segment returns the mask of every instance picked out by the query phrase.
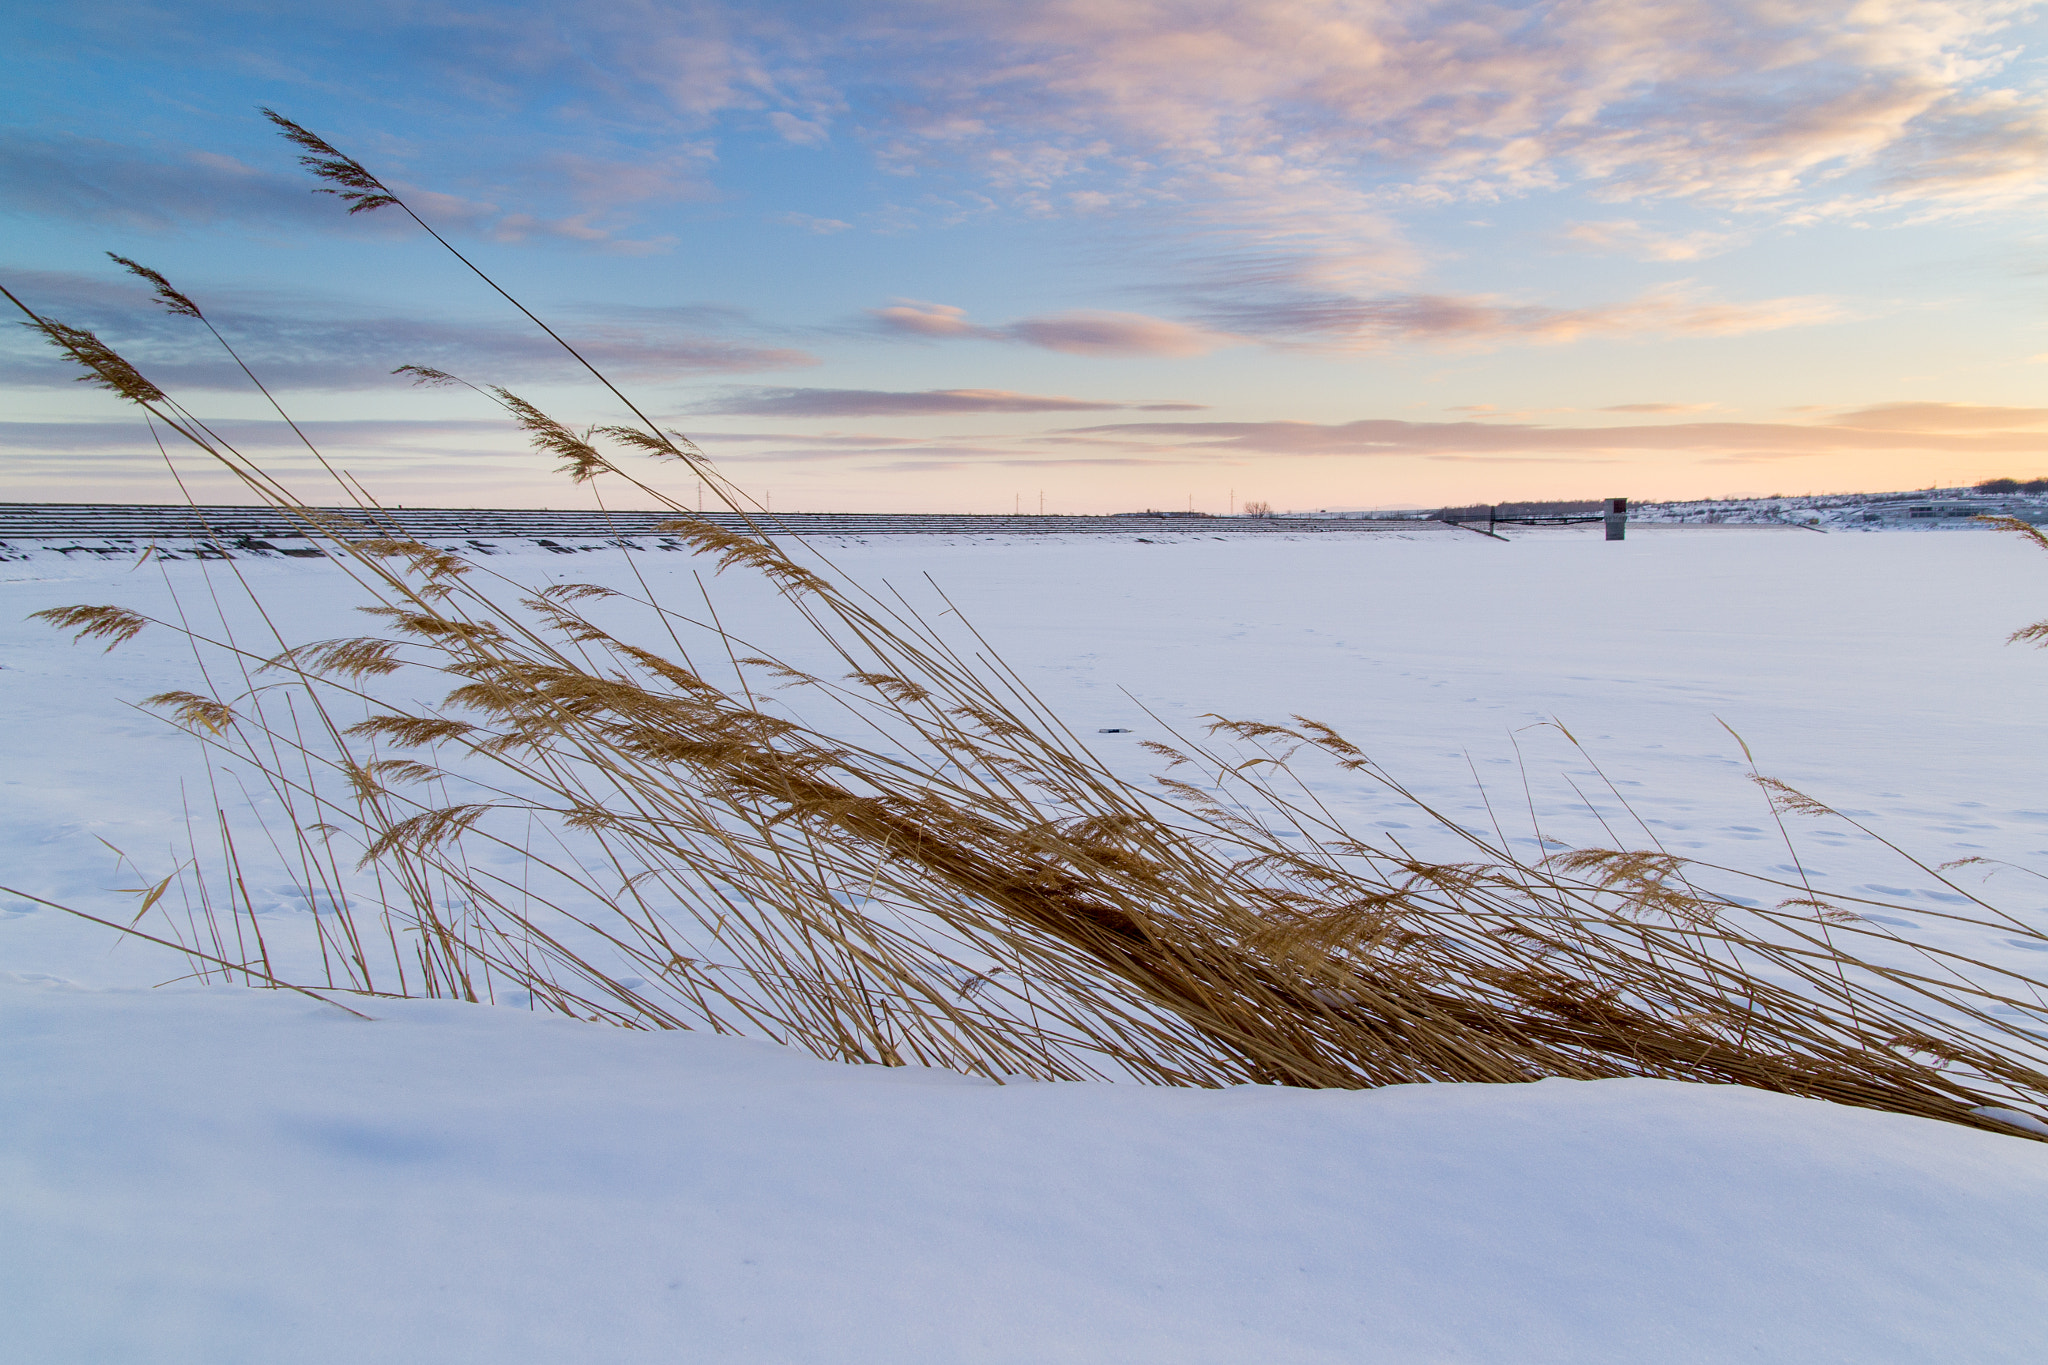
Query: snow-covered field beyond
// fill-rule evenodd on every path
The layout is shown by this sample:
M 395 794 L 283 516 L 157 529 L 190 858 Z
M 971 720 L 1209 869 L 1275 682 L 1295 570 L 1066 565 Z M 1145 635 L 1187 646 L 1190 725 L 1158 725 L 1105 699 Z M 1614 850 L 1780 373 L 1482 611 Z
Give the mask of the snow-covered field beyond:
M 734 1362 L 1313 1362 L 1986 1361 L 2035 1359 L 2048 1326 L 2048 1147 L 2016 1138 L 1742 1090 L 1641 1081 L 1414 1087 L 1352 1093 L 982 1083 L 944 1074 L 838 1066 L 741 1039 L 631 1033 L 499 1007 L 377 1001 L 367 1024 L 297 996 L 177 983 L 182 960 L 48 910 L 0 897 L 0 1360 L 31 1362 L 729 1361 Z M 1850 812 L 1926 861 L 1996 859 L 1986 898 L 2035 924 L 2048 923 L 2047 657 L 2003 641 L 2048 611 L 2048 558 L 2007 536 L 1645 528 L 1618 545 L 1581 531 L 1364 537 L 896 539 L 828 547 L 850 576 L 928 601 L 928 572 L 1049 704 L 1121 771 L 1153 769 L 1138 743 L 1208 714 L 1326 720 L 1459 820 L 1524 842 L 1646 846 L 1779 876 L 1793 863 L 1731 729 L 1768 773 Z M 204 603 L 226 565 L 77 562 L 49 553 L 0 567 L 0 882 L 99 914 L 123 916 L 137 875 L 162 876 L 185 848 L 179 786 L 204 780 L 190 740 L 126 703 L 197 680 L 178 640 L 153 631 L 105 656 L 22 618 L 49 605 Z M 2021 941 L 1919 921 L 1956 897 L 1855 830 L 1802 820 L 1797 858 L 1818 888 L 1901 903 L 1895 928 L 2042 977 L 2048 958 Z M 241 559 L 234 565 L 303 640 L 361 632 L 354 592 L 322 561 Z M 1397 797 L 1321 771 L 1316 793 L 1358 827 L 1444 852 Z M 623 552 L 497 555 L 486 566 L 516 579 L 632 583 Z M 731 575 L 713 582 L 729 627 L 773 633 L 761 595 Z M 633 559 L 658 595 L 696 599 L 688 559 L 649 551 Z

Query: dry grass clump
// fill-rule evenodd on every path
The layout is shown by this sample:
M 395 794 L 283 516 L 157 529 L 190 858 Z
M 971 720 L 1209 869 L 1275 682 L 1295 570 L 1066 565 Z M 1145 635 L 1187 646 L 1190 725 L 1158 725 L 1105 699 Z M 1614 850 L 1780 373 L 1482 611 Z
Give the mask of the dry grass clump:
M 313 535 L 371 597 L 379 629 L 355 639 L 296 641 L 268 614 L 260 640 L 98 606 L 44 613 L 53 624 L 115 644 L 154 624 L 192 640 L 210 685 L 149 699 L 226 765 L 256 776 L 279 815 L 261 833 L 315 915 L 320 974 L 294 987 L 491 1001 L 521 992 L 539 1007 L 631 1027 L 710 1029 L 772 1038 L 848 1061 L 941 1066 L 982 1075 L 1354 1087 L 1410 1082 L 1642 1076 L 1745 1085 L 1998 1129 L 1983 1109 L 2048 1105 L 2040 984 L 1894 934 L 1860 915 L 1866 903 L 1760 877 L 1777 905 L 1755 909 L 1701 883 L 1737 875 L 1643 848 L 1581 849 L 1529 860 L 1428 810 L 1471 849 L 1466 862 L 1434 862 L 1348 832 L 1300 779 L 1304 764 L 1329 765 L 1423 803 L 1328 725 L 1214 719 L 1207 735 L 1151 746 L 1169 773 L 1141 787 L 1096 760 L 963 623 L 941 629 L 901 598 L 847 586 L 827 563 L 800 563 L 687 439 L 649 423 L 575 431 L 506 390 L 481 388 L 578 482 L 621 479 L 676 513 L 666 529 L 726 570 L 753 576 L 809 628 L 824 669 L 751 647 L 715 613 L 587 584 L 527 590 L 404 534 L 365 497 L 347 523 L 286 491 L 94 337 L 29 312 L 47 340 Z M 190 874 L 177 934 L 203 971 L 279 985 L 224 798 L 214 800 L 219 856 Z M 626 471 L 626 453 L 686 463 L 751 529 L 716 528 Z M 405 205 L 369 172 L 305 130 L 272 115 L 356 211 Z M 1844 818 L 1784 786 L 1767 786 L 1779 814 Z M 1954 922 L 2042 936 L 1976 900 Z M 426 682 L 443 692 L 436 705 L 400 704 Z M 170 913 L 166 878 L 143 910 Z M 420 382 L 461 382 L 409 366 Z

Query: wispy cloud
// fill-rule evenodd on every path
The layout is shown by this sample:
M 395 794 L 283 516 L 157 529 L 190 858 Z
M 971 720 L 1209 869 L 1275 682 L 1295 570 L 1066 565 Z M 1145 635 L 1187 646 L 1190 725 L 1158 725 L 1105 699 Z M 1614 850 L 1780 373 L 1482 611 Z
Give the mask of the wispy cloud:
M 1112 402 L 988 389 L 960 389 L 911 392 L 856 389 L 768 387 L 737 390 L 692 406 L 687 412 L 702 415 L 746 415 L 796 417 L 870 417 L 1125 410 L 1166 411 L 1197 411 L 1204 405 L 1189 403 L 1142 403 Z
M 394 386 L 390 371 L 399 364 L 425 364 L 488 382 L 515 383 L 578 377 L 581 369 L 552 341 L 528 327 L 412 316 L 374 316 L 327 299 L 243 290 L 211 291 L 194 286 L 188 290 L 273 387 L 300 390 L 348 390 Z M 170 388 L 243 390 L 249 382 L 197 324 L 164 313 L 125 281 L 63 272 L 11 272 L 11 287 L 45 315 L 97 330 L 154 380 Z M 707 331 L 704 325 L 725 315 L 716 310 L 646 310 L 564 322 L 560 328 L 595 363 L 624 377 L 653 382 L 685 374 L 740 373 L 811 365 L 815 359 L 801 351 Z M 69 383 L 77 372 L 24 330 L 0 336 L 0 384 L 40 386 Z
M 1333 425 L 1291 421 L 1118 423 L 1072 429 L 1075 436 L 1101 441 L 1125 442 L 1185 456 L 1224 455 L 1481 457 L 1503 455 L 1536 456 L 1564 463 L 1626 454 L 1679 453 L 1757 458 L 1866 451 L 1944 451 L 1988 454 L 2048 454 L 2048 435 L 2030 428 L 2048 425 L 2048 412 L 2036 409 L 1988 409 L 1950 404 L 1897 405 L 1940 410 L 1917 424 L 1870 415 L 1885 410 L 1864 410 L 1822 423 L 1701 422 L 1599 427 L 1471 422 L 1412 422 L 1377 418 Z
M 863 432 L 691 431 L 729 473 L 772 467 L 836 468 L 880 475 L 970 470 L 1252 466 L 1278 458 L 1353 459 L 1397 458 L 1533 466 L 1614 466 L 1681 459 L 1700 465 L 1756 464 L 1816 457 L 1914 455 L 1978 457 L 1985 466 L 2039 468 L 2048 455 L 2048 410 L 1921 402 L 1852 410 L 1808 422 L 1691 422 L 1603 426 L 1494 421 L 1416 422 L 1376 418 L 1344 423 L 1155 421 L 1111 423 L 1049 431 L 1020 430 L 975 437 Z M 509 421 L 393 419 L 302 423 L 321 449 L 397 469 L 507 470 L 528 478 L 543 472 Z M 0 423 L 0 445 L 15 476 L 61 477 L 67 468 L 90 480 L 157 464 L 157 451 L 140 421 Z M 282 471 L 300 469 L 296 436 L 280 421 L 230 419 L 219 424 L 225 436 Z
M 344 215 L 283 159 L 261 168 L 215 152 L 189 148 L 129 145 L 66 134 L 0 128 L 0 210 L 149 231 L 226 224 L 387 235 L 407 230 L 393 215 Z M 666 249 L 674 239 L 630 236 L 634 211 L 649 204 L 706 198 L 711 192 L 698 174 L 709 150 L 702 145 L 688 145 L 639 162 L 612 161 L 566 152 L 550 155 L 530 169 L 557 199 L 575 204 L 577 212 L 553 216 L 504 209 L 496 203 L 414 186 L 392 177 L 410 203 L 444 227 L 502 242 L 548 239 L 586 244 L 606 251 L 640 254 Z
M 867 433 L 732 432 L 701 429 L 692 427 L 691 438 L 707 449 L 735 444 L 764 444 L 801 445 L 826 450 L 837 449 L 859 451 L 925 445 L 929 438 L 895 436 Z
M 0 211 L 150 230 L 233 221 L 333 227 L 339 217 L 330 202 L 315 197 L 302 177 L 250 167 L 232 158 L 209 152 L 145 148 L 59 133 L 44 133 L 18 129 L 0 129 Z M 388 228 L 373 217 L 344 223 L 349 231 L 374 231 Z
M 1372 350 L 1400 344 L 1423 343 L 1478 348 L 1517 343 L 1563 343 L 1591 337 L 1659 335 L 1728 336 L 1834 321 L 1843 315 L 1839 305 L 1823 298 L 1793 297 L 1750 301 L 1722 301 L 1695 287 L 1683 284 L 1658 288 L 1621 302 L 1570 307 L 1509 301 L 1495 297 L 1430 294 L 1401 294 L 1367 297 L 1342 294 L 1280 294 L 1209 300 L 1203 317 L 1217 328 L 1263 339 L 1352 350 Z
M 412 99 L 518 124 L 523 147 L 493 147 L 505 184 L 518 164 L 590 201 L 548 230 L 628 235 L 607 213 L 691 192 L 721 138 L 760 135 L 815 149 L 856 132 L 889 169 L 938 173 L 1033 214 L 1135 214 L 1233 238 L 1239 247 L 1358 259 L 1402 248 L 1393 221 L 1405 208 L 1576 189 L 1613 203 L 1693 201 L 1770 216 L 2002 206 L 2041 194 L 2048 163 L 2048 99 L 2019 58 L 2014 27 L 2035 12 L 2025 0 L 1933 0 L 1792 7 L 1773 0 L 1598 0 L 1531 8 L 1468 0 L 1237 0 L 1232 4 L 1073 0 L 963 5 L 901 0 L 825 9 L 795 0 L 710 0 L 671 6 L 643 0 L 551 0 L 481 9 L 428 0 L 322 15 L 329 51 L 294 41 L 286 13 L 188 6 L 126 31 L 98 20 L 78 41 L 181 54 L 311 88 L 360 79 L 360 36 L 407 70 Z M 190 192 L 192 155 L 69 145 L 32 167 L 29 201 L 43 211 L 202 221 L 222 211 Z M 1715 248 L 1711 233 L 1641 229 L 1639 215 L 1574 228 L 1580 244 L 1669 260 L 1696 259 Z M 601 169 L 551 157 L 572 136 L 617 144 Z M 234 202 L 251 211 L 285 212 L 246 183 Z M 517 231 L 531 202 L 499 214 Z
M 451 453 L 450 440 L 472 441 L 490 437 L 495 450 L 518 450 L 520 438 L 511 420 L 303 420 L 297 424 L 317 446 L 445 455 Z M 126 421 L 50 422 L 0 421 L 0 450 L 75 453 L 147 453 L 152 460 L 160 457 L 143 421 L 139 418 Z M 212 421 L 208 425 L 239 448 L 249 450 L 304 449 L 298 435 L 281 419 L 228 419 Z
M 195 487 L 234 502 L 247 496 L 212 458 L 167 435 L 161 448 L 139 413 L 128 420 L 69 422 L 0 422 L 0 480 L 13 496 L 73 501 L 92 496 L 134 501 L 140 488 L 159 488 L 154 497 L 177 496 L 165 476 L 165 454 Z M 510 420 L 305 420 L 298 424 L 324 457 L 374 481 L 382 495 L 422 473 L 445 484 L 442 499 L 467 484 L 456 505 L 488 505 L 502 493 L 504 479 L 542 482 L 552 462 L 532 452 Z M 208 422 L 216 434 L 236 449 L 260 460 L 267 472 L 296 486 L 305 497 L 345 501 L 351 494 L 330 484 L 331 474 L 308 453 L 298 435 L 284 421 L 227 418 Z
M 884 333 L 930 340 L 968 339 L 1026 344 L 1074 354 L 1113 356 L 1189 356 L 1252 341 L 1344 351 L 1369 351 L 1416 343 L 1477 350 L 1505 345 L 1562 343 L 1602 336 L 1729 336 L 1837 321 L 1845 315 L 1839 304 L 1811 296 L 1739 301 L 1720 300 L 1695 285 L 1680 281 L 1619 302 L 1571 307 L 1513 301 L 1493 296 L 1408 293 L 1364 296 L 1345 293 L 1256 288 L 1186 294 L 1195 319 L 1183 321 L 1133 313 L 1076 312 L 1034 317 L 996 326 L 978 325 L 956 306 L 912 300 L 868 311 L 869 326 Z
M 786 212 L 774 216 L 774 220 L 816 235 L 831 235 L 850 230 L 854 224 L 835 218 L 821 217 L 799 212 Z
M 1003 339 L 1003 334 L 996 329 L 984 328 L 969 321 L 966 310 L 956 306 L 912 300 L 902 300 L 890 306 L 869 310 L 868 316 L 878 330 L 904 335 L 932 338 L 972 337 L 986 339 Z
M 1698 260 L 1723 253 L 1743 241 L 1741 234 L 1715 230 L 1669 231 L 1648 227 L 1636 220 L 1581 221 L 1566 227 L 1559 236 L 1564 244 L 1572 248 L 1654 262 L 1682 262 Z
M 2027 429 L 2048 426 L 2048 408 L 2001 407 L 1938 402 L 1900 402 L 1877 405 L 1846 413 L 1832 419 L 1834 425 L 1884 432 L 1958 432 Z
M 972 339 L 1018 343 L 1070 354 L 1105 356 L 1194 356 L 1231 344 L 1238 339 L 1210 328 L 1143 314 L 1093 310 L 1080 310 L 1027 318 L 999 326 L 983 326 L 970 321 L 965 310 L 951 305 L 905 300 L 887 307 L 869 310 L 870 325 L 885 333 L 931 339 Z
M 980 452 L 968 452 L 982 458 L 965 458 L 938 453 L 914 459 L 901 459 L 874 466 L 874 472 L 911 474 L 952 473 L 991 468 L 1047 472 L 1070 470 L 1130 468 L 1163 468 L 1184 465 L 1182 460 L 1126 456 L 1067 458 L 1025 457 L 997 453 L 992 459 Z
M 1025 344 L 1070 354 L 1110 356 L 1195 356 L 1231 344 L 1234 338 L 1217 331 L 1141 314 L 1103 311 L 1077 311 L 1020 320 L 1002 330 Z
M 2038 195 L 2044 99 L 2014 74 L 2000 30 L 2028 8 L 2008 0 L 1931 0 L 1909 5 L 1805 9 L 1755 0 L 1606 0 L 1517 12 L 1466 0 L 1360 7 L 1333 0 L 1251 0 L 1227 6 L 1165 6 L 1137 0 L 1067 0 L 1045 5 L 928 9 L 920 41 L 945 46 L 951 60 L 898 78 L 924 95 L 901 116 L 892 148 L 899 160 L 974 164 L 999 189 L 1052 210 L 1073 190 L 1123 193 L 1182 213 L 1227 210 L 1246 223 L 1290 220 L 1326 236 L 1360 186 L 1416 202 L 1488 199 L 1577 185 L 1613 201 L 1685 199 L 1784 213 L 1840 196 L 1855 175 L 1902 201 L 1995 202 L 2017 191 Z

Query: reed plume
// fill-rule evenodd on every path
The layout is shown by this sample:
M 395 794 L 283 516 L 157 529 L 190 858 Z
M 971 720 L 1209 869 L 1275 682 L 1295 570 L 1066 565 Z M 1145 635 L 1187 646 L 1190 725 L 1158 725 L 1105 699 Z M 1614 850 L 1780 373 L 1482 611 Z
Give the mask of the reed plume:
M 185 634 L 230 684 L 152 698 L 216 757 L 257 775 L 282 814 L 276 845 L 315 921 L 322 991 L 506 999 L 627 1027 L 699 1027 L 771 1038 L 847 1061 L 942 1066 L 986 1076 L 1319 1086 L 1640 1076 L 1744 1085 L 2013 1132 L 1999 1114 L 2048 1105 L 2041 984 L 1894 933 L 1862 915 L 1872 904 L 1641 848 L 1588 848 L 1528 859 L 1435 811 L 1329 724 L 1212 717 L 1209 731 L 1150 746 L 1176 775 L 1139 785 L 1100 763 L 964 623 L 941 628 L 899 596 L 861 589 L 817 555 L 796 554 L 688 439 L 654 425 L 570 427 L 508 390 L 477 384 L 576 483 L 624 482 L 674 513 L 664 527 L 717 565 L 764 582 L 831 668 L 803 667 L 704 614 L 593 583 L 528 590 L 412 537 L 371 503 L 350 521 L 312 506 L 247 461 L 95 339 L 31 315 L 34 326 L 95 378 L 232 471 L 370 593 L 379 630 L 342 640 L 248 639 L 98 606 L 44 613 L 51 623 L 115 645 L 151 625 Z M 1429 861 L 1350 831 L 1308 794 L 1313 764 L 1405 796 L 1469 851 L 1464 862 Z M 197 970 L 233 975 L 263 940 L 241 878 L 194 870 L 187 922 Z M 354 213 L 405 204 L 367 170 L 297 124 L 269 114 Z M 629 456 L 684 463 L 745 525 L 714 526 L 632 471 Z M 1950 920 L 2048 943 L 2038 931 L 1972 897 Z M 1769 786 L 1781 817 L 1847 818 L 1787 787 Z M 1768 909 L 1709 888 L 1743 877 L 1780 898 Z M 223 812 L 220 868 L 239 864 Z M 266 955 L 246 979 L 281 980 Z M 408 365 L 420 383 L 467 382 Z

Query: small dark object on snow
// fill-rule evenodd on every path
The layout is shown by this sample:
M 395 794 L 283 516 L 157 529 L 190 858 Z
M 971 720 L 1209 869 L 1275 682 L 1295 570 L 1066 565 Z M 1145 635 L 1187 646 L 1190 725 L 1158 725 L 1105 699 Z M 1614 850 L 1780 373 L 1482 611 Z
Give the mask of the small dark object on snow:
M 1124 727 L 1099 728 L 1097 733 L 1107 734 L 1128 733 L 1134 732 L 1130 728 Z

